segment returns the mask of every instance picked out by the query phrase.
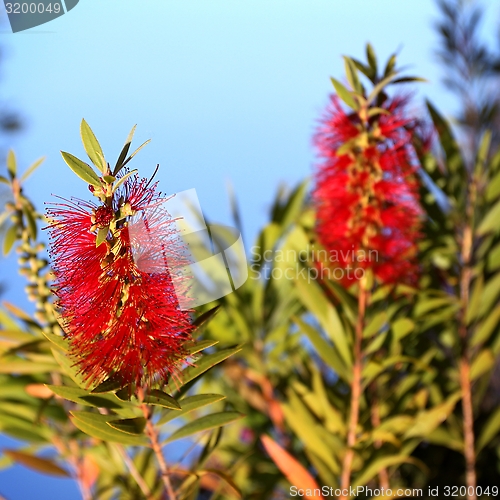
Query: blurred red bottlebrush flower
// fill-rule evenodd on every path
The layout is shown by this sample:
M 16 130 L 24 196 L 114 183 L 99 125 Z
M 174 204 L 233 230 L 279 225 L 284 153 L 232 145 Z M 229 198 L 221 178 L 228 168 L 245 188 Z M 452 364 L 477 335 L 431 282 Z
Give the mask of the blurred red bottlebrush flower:
M 187 356 L 182 345 L 191 338 L 192 325 L 189 312 L 180 310 L 176 296 L 179 286 L 175 268 L 186 264 L 181 244 L 170 216 L 162 206 L 166 200 L 156 189 L 156 184 L 149 186 L 146 180 L 131 176 L 110 196 L 101 196 L 102 205 L 74 199 L 53 205 L 47 212 L 52 222 L 49 227 L 51 239 L 50 249 L 56 278 L 54 288 L 63 326 L 81 374 L 90 386 L 99 383 L 112 376 L 118 377 L 123 384 L 149 385 L 164 381 L 178 370 L 181 362 Z M 95 194 L 96 188 L 90 187 Z
M 341 106 L 337 97 L 333 96 L 313 141 L 321 160 L 315 172 L 315 189 L 313 194 L 316 210 L 318 239 L 327 251 L 330 262 L 349 272 L 335 273 L 345 284 L 360 277 L 365 273 L 357 270 L 371 269 L 381 283 L 415 282 L 417 275 L 416 257 L 422 211 L 419 203 L 418 184 L 416 176 L 417 162 L 412 143 L 412 134 L 416 133 L 419 122 L 406 119 L 404 111 L 406 99 L 400 98 L 387 99 L 383 106 L 384 112 L 363 121 L 358 113 L 347 114 Z

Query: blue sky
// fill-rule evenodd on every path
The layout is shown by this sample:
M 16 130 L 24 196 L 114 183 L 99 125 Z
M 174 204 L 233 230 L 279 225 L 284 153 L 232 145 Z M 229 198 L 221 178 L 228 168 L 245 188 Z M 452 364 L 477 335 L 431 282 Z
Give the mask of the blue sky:
M 250 248 L 259 227 L 264 223 L 279 182 L 293 185 L 310 174 L 314 158 L 310 137 L 331 89 L 329 77 L 343 78 L 342 54 L 364 59 L 364 46 L 369 40 L 384 63 L 393 51 L 399 50 L 399 65 L 408 66 L 408 73 L 428 78 L 429 84 L 419 84 L 414 106 L 418 109 L 427 96 L 447 115 L 453 110 L 453 98 L 445 94 L 439 82 L 442 73 L 432 54 L 437 38 L 431 26 L 438 13 L 432 0 L 312 0 L 254 0 L 246 2 L 231 0 L 82 0 L 72 11 L 54 21 L 22 33 L 0 32 L 0 45 L 4 53 L 0 84 L 3 98 L 24 117 L 26 128 L 12 143 L 24 168 L 41 155 L 48 159 L 25 187 L 40 208 L 52 195 L 87 197 L 86 186 L 71 173 L 58 154 L 61 149 L 83 157 L 78 128 L 83 116 L 93 128 L 110 162 L 115 160 L 132 125 L 137 124 L 137 145 L 151 137 L 152 143 L 137 156 L 132 165 L 147 177 L 160 162 L 159 185 L 165 194 L 196 188 L 204 213 L 213 221 L 231 223 L 226 183 L 231 180 L 237 195 L 245 229 L 245 245 Z M 77 489 L 67 481 L 50 481 L 18 467 L 14 472 L 0 472 L 0 492 L 10 500 L 31 498 L 56 500 L 78 498 Z M 20 303 L 23 284 L 15 275 L 14 260 L 0 258 L 0 277 L 7 284 L 6 299 Z M 499 19 L 492 0 L 489 4 L 489 24 Z

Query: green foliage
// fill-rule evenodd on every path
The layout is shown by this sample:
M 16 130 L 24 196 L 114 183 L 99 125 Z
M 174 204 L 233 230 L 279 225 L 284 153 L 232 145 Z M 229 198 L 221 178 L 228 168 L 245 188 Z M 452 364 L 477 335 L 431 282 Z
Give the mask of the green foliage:
M 351 486 L 425 488 L 429 485 L 450 485 L 434 475 L 433 468 L 445 469 L 452 462 L 455 484 L 471 485 L 471 469 L 479 483 L 489 484 L 499 471 L 494 469 L 500 450 L 500 416 L 497 386 L 500 349 L 500 156 L 490 133 L 484 131 L 474 151 L 466 151 L 435 105 L 426 105 L 436 133 L 436 152 L 415 144 L 422 169 L 421 197 L 425 221 L 420 246 L 421 279 L 416 287 L 377 284 L 369 273 L 363 283 L 348 287 L 318 272 L 321 248 L 316 239 L 314 207 L 310 205 L 306 181 L 289 191 L 281 187 L 270 210 L 269 221 L 258 234 L 247 263 L 249 278 L 238 290 L 196 311 L 194 340 L 184 345 L 191 363 L 161 388 L 124 387 L 117 375 L 92 388 L 80 376 L 50 297 L 51 274 L 38 239 L 38 223 L 43 219 L 23 193 L 22 182 L 39 166 L 36 162 L 20 179 L 14 154 L 9 152 L 8 175 L 0 180 L 12 189 L 13 199 L 0 216 L 7 227 L 3 244 L 5 251 L 18 250 L 29 296 L 37 302 L 35 318 L 7 302 L 0 311 L 0 431 L 26 443 L 22 450 L 3 450 L 2 468 L 17 462 L 42 473 L 90 478 L 79 485 L 96 498 L 160 498 L 166 488 L 162 481 L 168 475 L 179 499 L 198 499 L 203 490 L 211 490 L 212 499 L 270 499 L 285 494 L 291 482 L 340 488 L 347 463 Z M 394 54 L 382 68 L 371 45 L 366 46 L 367 63 L 344 56 L 347 84 L 331 79 L 340 100 L 369 120 L 378 120 L 389 85 L 420 80 L 398 75 Z M 65 152 L 62 157 L 77 175 L 107 196 L 135 171 L 116 177 L 146 142 L 129 156 L 134 126 L 112 170 L 89 126 L 84 120 L 81 125 L 82 141 L 92 166 Z M 164 472 L 158 458 L 163 446 L 188 437 L 197 450 L 187 465 Z M 235 198 L 230 199 L 236 226 L 242 225 Z M 48 460 L 39 454 L 48 447 L 57 450 L 57 458 Z M 199 248 L 200 256 L 212 255 L 211 248 Z
M 36 162 L 19 178 L 14 152 L 9 152 L 9 178 L 0 179 L 12 190 L 13 201 L 2 207 L 2 221 L 8 225 L 3 244 L 6 253 L 15 248 L 18 253 L 21 272 L 28 280 L 28 297 L 37 302 L 35 318 L 6 301 L 0 312 L 0 432 L 24 442 L 26 446 L 19 450 L 3 450 L 2 467 L 17 463 L 46 474 L 73 477 L 78 480 L 84 498 L 118 498 L 134 490 L 138 498 L 160 498 L 167 480 L 160 461 L 155 464 L 152 457 L 162 455 L 162 448 L 167 442 L 188 438 L 198 443 L 207 442 L 203 460 L 191 459 L 192 467 L 182 475 L 173 477 L 172 481 L 180 491 L 187 491 L 207 474 L 218 476 L 215 484 L 228 484 L 233 492 L 239 491 L 224 474 L 215 468 L 205 469 L 203 464 L 214 450 L 213 436 L 220 436 L 221 428 L 244 416 L 218 404 L 225 397 L 216 393 L 190 395 L 190 389 L 206 372 L 239 351 L 239 346 L 213 351 L 214 340 L 194 340 L 186 344 L 186 352 L 190 358 L 189 366 L 177 374 L 175 382 L 160 388 L 141 388 L 124 387 L 119 378 L 112 377 L 92 389 L 82 377 L 59 323 L 59 315 L 53 304 L 50 286 L 52 275 L 47 261 L 41 255 L 45 246 L 38 241 L 38 223 L 45 218 L 38 213 L 24 193 L 22 183 L 40 166 L 41 160 Z M 78 176 L 99 190 L 115 183 L 116 177 L 106 174 L 109 170 L 98 142 L 89 126 L 83 120 L 81 130 L 84 148 L 99 174 L 88 164 L 67 153 L 62 153 L 65 161 Z M 214 308 L 193 319 L 197 337 L 218 310 Z M 57 451 L 57 459 L 42 458 L 38 453 L 50 447 Z M 127 158 L 128 147 L 118 164 L 122 168 L 140 148 Z M 112 187 L 116 188 L 133 171 L 125 175 Z M 204 349 L 213 349 L 209 355 L 200 354 Z M 179 499 L 188 497 L 179 493 Z

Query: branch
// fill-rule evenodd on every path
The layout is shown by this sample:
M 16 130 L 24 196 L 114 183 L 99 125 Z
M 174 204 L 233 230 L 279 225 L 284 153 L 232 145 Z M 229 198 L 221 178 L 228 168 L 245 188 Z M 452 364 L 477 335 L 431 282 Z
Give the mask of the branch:
M 150 408 L 146 404 L 142 404 L 141 408 L 146 419 L 146 433 L 150 441 L 153 450 L 156 456 L 161 473 L 162 480 L 169 500 L 176 500 L 176 496 L 169 477 L 169 471 L 159 440 L 159 434 L 155 426 L 152 421 L 152 417 L 153 413 Z
M 341 479 L 341 486 L 342 490 L 349 488 L 351 475 L 352 464 L 354 456 L 354 447 L 356 443 L 356 434 L 359 418 L 359 410 L 361 394 L 362 370 L 362 343 L 367 294 L 365 281 L 363 278 L 359 283 L 358 312 L 355 334 L 353 377 L 351 387 L 351 394 L 350 415 L 347 439 L 347 451 L 344 458 Z M 342 496 L 340 500 L 346 500 L 348 496 Z

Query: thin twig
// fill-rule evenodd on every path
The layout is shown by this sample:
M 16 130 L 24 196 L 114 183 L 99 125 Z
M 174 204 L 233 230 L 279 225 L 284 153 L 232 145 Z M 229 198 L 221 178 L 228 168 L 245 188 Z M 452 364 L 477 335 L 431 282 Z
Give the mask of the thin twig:
M 164 456 L 162 450 L 157 429 L 152 421 L 152 410 L 145 404 L 140 405 L 146 420 L 146 433 L 150 441 L 152 449 L 156 456 L 161 473 L 162 480 L 169 500 L 176 500 L 176 496 L 169 477 L 169 470 Z
M 149 487 L 140 473 L 136 467 L 133 461 L 123 446 L 117 444 L 116 447 L 131 475 L 136 482 L 142 492 L 147 500 L 155 500 Z
M 354 456 L 354 447 L 356 443 L 356 435 L 359 418 L 359 410 L 361 394 L 362 370 L 362 343 L 367 292 L 365 280 L 361 279 L 359 283 L 358 310 L 358 314 L 355 331 L 354 354 L 353 376 L 351 386 L 351 398 L 349 423 L 347 439 L 347 450 L 344 458 L 341 479 L 341 486 L 342 490 L 348 489 L 350 484 L 352 464 Z M 349 497 L 342 495 L 340 500 L 345 500 Z

